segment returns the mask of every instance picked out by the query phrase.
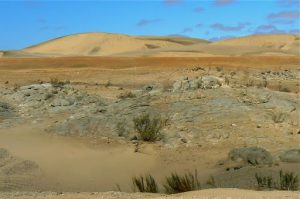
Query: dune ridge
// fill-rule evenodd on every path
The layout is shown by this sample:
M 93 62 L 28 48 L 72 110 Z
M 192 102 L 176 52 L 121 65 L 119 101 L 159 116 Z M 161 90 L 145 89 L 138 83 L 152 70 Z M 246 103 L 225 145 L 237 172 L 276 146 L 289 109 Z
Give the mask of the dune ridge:
M 132 36 L 123 34 L 103 33 L 80 33 L 61 37 L 54 39 L 16 51 L 4 52 L 0 57 L 55 57 L 78 56 L 110 56 L 139 57 L 143 56 L 158 57 L 200 57 L 223 56 L 243 56 L 256 55 L 296 56 L 300 55 L 300 35 L 285 34 L 263 35 L 252 35 L 244 37 L 236 38 L 213 42 L 195 38 L 167 36 Z

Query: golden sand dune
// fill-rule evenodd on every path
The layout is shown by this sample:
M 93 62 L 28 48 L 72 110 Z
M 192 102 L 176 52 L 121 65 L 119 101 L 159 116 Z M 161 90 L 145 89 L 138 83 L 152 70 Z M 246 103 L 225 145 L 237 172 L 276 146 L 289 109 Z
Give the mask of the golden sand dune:
M 137 57 L 143 56 L 158 57 L 195 57 L 228 56 L 238 56 L 251 55 L 266 56 L 273 55 L 277 56 L 292 55 L 300 55 L 300 36 L 291 34 L 265 35 L 255 35 L 244 37 L 231 39 L 215 42 L 211 42 L 204 40 L 194 38 L 165 36 L 166 37 L 152 36 L 132 36 L 119 34 L 101 33 L 85 33 L 83 34 L 76 34 L 62 37 L 44 42 L 24 49 L 20 51 L 15 51 L 5 52 L 3 56 L 18 57 L 29 57 L 74 56 L 114 56 Z
M 300 36 L 298 35 L 279 34 L 275 34 L 273 35 L 256 35 L 244 37 L 225 40 L 213 43 L 212 45 L 216 45 L 221 46 L 219 45 L 228 46 L 239 46 L 252 47 L 256 47 L 264 49 L 264 51 L 280 51 L 284 53 L 293 54 L 299 54 L 300 52 Z
M 175 37 L 153 37 L 131 36 L 118 34 L 100 33 L 87 33 L 83 34 L 79 34 L 67 36 L 48 41 L 34 46 L 29 47 L 21 51 L 26 53 L 35 54 L 42 54 L 62 56 L 108 56 L 120 53 L 135 51 L 146 51 L 150 49 L 169 48 L 173 48 L 190 44 L 201 42 L 207 42 L 203 40 L 185 38 Z

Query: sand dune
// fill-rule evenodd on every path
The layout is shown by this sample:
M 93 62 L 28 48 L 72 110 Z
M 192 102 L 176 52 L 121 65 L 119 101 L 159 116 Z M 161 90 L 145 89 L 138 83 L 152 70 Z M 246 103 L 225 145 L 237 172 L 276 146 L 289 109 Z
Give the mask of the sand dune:
M 156 57 L 201 57 L 224 56 L 243 56 L 254 55 L 265 56 L 274 55 L 278 56 L 295 55 L 300 55 L 300 36 L 291 34 L 265 35 L 255 35 L 244 37 L 231 39 L 215 42 L 211 42 L 204 40 L 193 38 L 164 36 L 166 37 L 152 36 L 132 36 L 119 34 L 101 33 L 85 33 L 83 34 L 77 34 L 66 36 L 51 40 L 17 51 L 6 52 L 1 56 L 8 57 L 28 57 L 77 56 L 114 56 L 137 57 L 145 56 Z
M 33 54 L 42 54 L 62 56 L 77 56 L 81 55 L 86 56 L 107 56 L 116 54 L 121 53 L 135 51 L 146 51 L 150 49 L 167 48 L 165 47 L 172 48 L 200 42 L 207 42 L 203 40 L 175 37 L 153 37 L 131 36 L 118 34 L 100 33 L 87 33 L 85 34 L 79 34 L 67 36 L 52 40 L 24 49 L 22 52 Z
M 256 35 L 238 38 L 230 39 L 218 42 L 213 43 L 213 45 L 218 45 L 218 46 L 222 45 L 227 46 L 241 46 L 252 47 L 256 47 L 264 49 L 264 51 L 280 51 L 284 53 L 293 54 L 299 54 L 300 52 L 300 36 L 298 35 L 276 34 L 272 35 Z

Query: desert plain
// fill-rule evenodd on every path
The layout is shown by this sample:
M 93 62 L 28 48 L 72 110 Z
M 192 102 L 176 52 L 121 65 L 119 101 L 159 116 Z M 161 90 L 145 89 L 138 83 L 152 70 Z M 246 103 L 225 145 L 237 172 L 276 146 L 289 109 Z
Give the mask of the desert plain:
M 300 198 L 299 191 L 280 191 L 272 189 L 262 189 L 257 185 L 255 174 L 271 176 L 277 181 L 281 170 L 300 175 L 300 101 L 299 97 L 300 71 L 300 35 L 258 35 L 215 42 L 183 37 L 149 37 L 120 35 L 105 33 L 86 33 L 62 37 L 17 51 L 2 51 L 0 60 L 0 198 L 156 198 Z M 165 196 L 163 185 L 165 178 L 173 172 L 181 173 L 198 171 L 202 190 Z M 149 142 L 141 139 L 134 125 L 134 120 L 144 114 L 160 118 L 161 126 L 159 139 Z M 141 193 L 133 193 L 132 177 L 149 174 L 157 178 L 160 194 Z M 212 176 L 216 183 L 208 183 Z

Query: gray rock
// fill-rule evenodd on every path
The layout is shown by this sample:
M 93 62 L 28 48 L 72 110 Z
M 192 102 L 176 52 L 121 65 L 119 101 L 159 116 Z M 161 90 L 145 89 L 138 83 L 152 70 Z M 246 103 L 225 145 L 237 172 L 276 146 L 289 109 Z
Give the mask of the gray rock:
M 299 163 L 300 161 L 300 149 L 291 149 L 284 152 L 284 153 L 279 156 L 279 157 L 282 162 Z
M 217 88 L 221 86 L 222 86 L 222 79 L 214 76 L 204 76 L 200 78 L 191 79 L 185 78 L 181 78 L 178 80 L 173 84 L 173 88 L 172 90 L 173 92 L 191 90 L 195 90 L 199 88 L 204 89 L 210 89 Z
M 247 148 L 242 148 L 234 149 L 229 153 L 228 157 L 231 161 L 236 162 L 242 162 L 246 164 L 254 165 L 271 165 L 273 164 L 273 160 L 271 155 L 269 152 L 262 148 L 254 147 L 245 147 Z
M 221 86 L 222 86 L 222 79 L 214 76 L 203 76 L 201 79 L 201 83 L 200 87 L 203 89 L 210 89 L 217 88 Z
M 201 79 L 197 78 L 193 80 L 190 82 L 190 88 L 193 90 L 199 89 L 199 88 L 201 84 Z
M 0 117 L 8 118 L 14 116 L 14 110 L 9 104 L 2 102 L 0 102 Z

